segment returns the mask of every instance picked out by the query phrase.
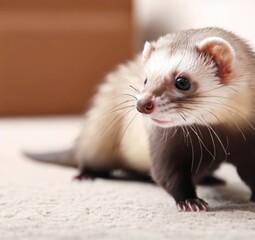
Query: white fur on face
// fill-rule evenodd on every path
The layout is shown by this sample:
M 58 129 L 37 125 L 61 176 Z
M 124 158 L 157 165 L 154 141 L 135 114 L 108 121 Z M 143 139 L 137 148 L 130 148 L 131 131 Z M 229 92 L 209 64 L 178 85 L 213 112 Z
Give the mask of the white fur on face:
M 233 79 L 227 84 L 222 84 L 216 74 L 217 70 L 215 62 L 206 60 L 204 56 L 192 51 L 182 52 L 180 51 L 169 57 L 169 53 L 165 50 L 154 51 L 144 66 L 148 82 L 152 86 L 160 85 L 165 79 L 169 79 L 173 73 L 183 74 L 189 76 L 192 82 L 196 82 L 198 86 L 197 92 L 191 94 L 192 98 L 195 103 L 187 102 L 188 96 L 183 104 L 183 108 L 179 107 L 165 96 L 153 96 L 152 99 L 155 105 L 154 111 L 150 114 L 145 116 L 151 119 L 152 123 L 163 128 L 167 128 L 177 126 L 195 124 L 217 124 L 221 123 L 234 124 L 241 122 L 243 117 L 249 116 L 249 112 L 252 96 L 247 86 L 248 81 L 244 79 Z M 182 93 L 173 89 L 171 94 L 177 97 L 181 97 Z M 143 94 L 146 95 L 146 89 Z

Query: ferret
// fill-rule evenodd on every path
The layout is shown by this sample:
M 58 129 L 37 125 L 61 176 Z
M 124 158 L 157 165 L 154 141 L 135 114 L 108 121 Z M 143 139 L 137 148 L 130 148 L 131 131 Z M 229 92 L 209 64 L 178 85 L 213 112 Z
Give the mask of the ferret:
M 174 199 L 179 211 L 208 211 L 208 205 L 206 201 L 198 197 L 195 188 L 196 183 L 205 181 L 222 182 L 212 176 L 213 172 L 224 162 L 232 163 L 237 169 L 239 176 L 251 189 L 251 200 L 255 202 L 255 107 L 255 56 L 250 47 L 245 40 L 230 32 L 219 28 L 201 28 L 188 30 L 166 35 L 155 41 L 145 43 L 143 51 L 135 59 L 117 67 L 117 69 L 106 76 L 92 100 L 91 106 L 85 114 L 82 131 L 71 150 L 50 154 L 26 154 L 32 158 L 80 168 L 79 178 L 91 176 L 106 176 L 109 171 L 116 169 L 123 169 L 153 176 L 153 180 L 170 194 Z

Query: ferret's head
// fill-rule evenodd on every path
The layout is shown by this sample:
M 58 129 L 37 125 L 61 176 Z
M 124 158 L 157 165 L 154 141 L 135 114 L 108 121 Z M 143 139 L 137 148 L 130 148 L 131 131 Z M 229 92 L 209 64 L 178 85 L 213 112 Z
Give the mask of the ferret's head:
M 146 42 L 144 48 L 142 56 L 146 79 L 144 79 L 144 86 L 137 102 L 137 110 L 150 119 L 153 124 L 165 128 L 184 125 L 199 124 L 205 125 L 209 124 L 230 123 L 242 122 L 242 118 L 249 114 L 250 105 L 251 103 L 249 93 L 242 90 L 247 88 L 246 83 L 236 76 L 236 65 L 237 59 L 236 52 L 231 43 L 222 38 L 212 36 L 197 40 L 180 35 L 168 35 L 161 38 L 156 42 Z

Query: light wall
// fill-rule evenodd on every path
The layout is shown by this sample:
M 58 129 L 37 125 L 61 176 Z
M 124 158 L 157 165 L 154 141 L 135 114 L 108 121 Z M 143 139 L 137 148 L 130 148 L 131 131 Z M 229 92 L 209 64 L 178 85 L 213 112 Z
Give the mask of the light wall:
M 148 39 L 154 39 L 163 34 L 190 28 L 196 28 L 210 26 L 215 26 L 222 27 L 235 32 L 245 38 L 255 47 L 255 0 L 134 0 L 136 21 L 142 33 L 141 38 L 141 43 Z

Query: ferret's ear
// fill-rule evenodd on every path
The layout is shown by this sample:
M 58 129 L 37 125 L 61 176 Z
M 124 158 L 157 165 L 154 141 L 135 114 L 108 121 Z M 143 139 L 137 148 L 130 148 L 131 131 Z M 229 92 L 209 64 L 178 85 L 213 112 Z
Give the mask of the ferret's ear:
M 155 49 L 155 47 L 153 43 L 146 41 L 145 45 L 144 46 L 144 47 L 142 54 L 142 58 L 144 64 L 150 56 L 151 54 Z
M 218 72 L 217 75 L 220 79 L 222 83 L 226 83 L 230 81 L 233 76 L 233 66 L 235 59 L 235 52 L 233 48 L 230 44 L 230 43 L 223 39 L 219 37 L 210 37 L 201 41 L 197 46 L 198 51 L 203 53 L 211 57 L 215 62 L 218 68 Z

